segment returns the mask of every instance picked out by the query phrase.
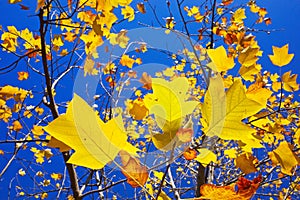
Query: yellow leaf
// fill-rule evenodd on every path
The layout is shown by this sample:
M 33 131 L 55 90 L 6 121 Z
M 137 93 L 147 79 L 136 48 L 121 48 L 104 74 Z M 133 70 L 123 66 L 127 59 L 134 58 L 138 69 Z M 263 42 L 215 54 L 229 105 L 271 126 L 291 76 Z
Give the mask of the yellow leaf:
M 217 155 L 211 151 L 205 148 L 201 148 L 200 150 L 199 148 L 199 155 L 193 160 L 196 160 L 202 164 L 203 166 L 207 166 L 210 162 L 212 162 L 216 163 L 217 161 Z
M 18 174 L 21 176 L 25 176 L 26 174 L 26 173 L 22 167 L 20 170 L 19 168 Z
M 282 75 L 283 89 L 289 92 L 295 91 L 299 90 L 299 84 L 297 84 L 297 76 L 299 75 L 295 74 L 292 74 L 291 76 L 291 71 L 289 71 L 287 72 Z
M 38 114 L 38 115 L 42 115 L 44 111 L 44 109 L 40 107 L 36 107 L 35 110 Z
M 92 56 L 90 55 L 88 55 L 85 61 L 84 66 L 84 76 L 88 75 L 86 74 L 91 75 L 96 75 L 100 72 L 98 70 L 94 68 L 95 62 L 92 58 Z
M 52 173 L 51 176 L 52 179 L 56 180 L 60 180 L 61 179 L 63 175 L 59 173 Z
M 261 65 L 257 64 L 253 64 L 253 65 L 248 67 L 244 66 L 241 66 L 240 70 L 239 68 L 239 73 L 244 80 L 253 82 L 255 79 L 255 75 L 256 75 L 260 72 L 262 68 Z
M 56 119 L 45 127 L 44 130 L 57 139 L 61 141 L 75 150 L 75 152 L 67 162 L 70 163 L 94 169 L 101 169 L 108 163 L 114 160 L 120 150 L 126 151 L 132 155 L 136 155 L 137 149 L 127 142 L 127 136 L 124 129 L 122 117 L 120 115 L 117 117 L 112 119 L 105 123 L 101 120 L 97 114 L 82 98 L 75 94 L 74 97 L 70 103 L 65 114 L 61 115 Z
M 25 72 L 21 71 L 23 72 L 18 72 L 18 80 L 22 81 L 23 80 L 27 80 L 29 76 L 28 72 Z
M 12 4 L 18 3 L 22 1 L 23 0 L 9 0 L 9 3 Z
M 43 127 L 41 126 L 34 125 L 32 130 L 31 130 L 34 135 L 36 136 L 40 136 L 44 134 Z
M 155 171 L 154 169 L 153 173 L 156 178 L 161 181 L 163 177 L 164 173 L 163 172 Z
M 282 173 L 289 175 L 292 175 L 292 172 L 293 168 L 297 166 L 300 162 L 299 158 L 292 150 L 292 145 L 285 141 L 282 141 L 276 149 L 272 152 L 274 155 L 273 159 L 272 160 L 271 158 L 272 162 L 278 163 L 281 165 L 281 169 Z
M 17 132 L 21 130 L 23 127 L 20 122 L 16 120 L 16 121 L 13 122 L 13 130 Z
M 224 155 L 225 155 L 232 159 L 237 157 L 237 150 L 235 149 L 229 149 L 224 151 Z
M 198 101 L 184 101 L 189 97 L 188 92 L 189 88 L 189 84 L 187 78 L 183 77 L 179 77 L 169 82 L 163 79 L 159 78 L 152 79 L 153 94 L 147 94 L 144 99 L 145 105 L 149 110 L 149 114 L 154 114 L 156 122 L 159 127 L 163 132 L 163 134 L 154 134 L 152 138 L 154 144 L 158 149 L 167 151 L 173 148 L 173 145 L 179 145 L 180 143 L 176 134 L 181 126 L 182 124 L 182 119 L 187 115 L 192 113 L 195 108 L 199 103 Z
M 111 33 L 109 37 L 109 40 L 112 45 L 116 45 L 117 44 L 122 48 L 126 48 L 127 44 L 128 44 L 129 38 L 126 34 L 127 34 L 127 30 L 123 30 L 125 29 L 121 30 L 118 34 Z
M 250 46 L 248 47 L 241 52 L 238 58 L 239 63 L 244 66 L 247 67 L 254 65 L 258 59 L 257 55 L 259 51 L 259 48 L 251 48 Z
M 132 101 L 127 102 L 126 104 L 127 110 L 128 110 L 130 115 L 136 120 L 141 120 L 145 118 L 148 114 L 149 111 L 145 105 L 143 100 L 139 98 Z
M 171 77 L 175 75 L 174 69 L 170 68 L 168 68 L 164 70 L 163 73 L 164 76 Z
M 294 54 L 288 54 L 288 44 L 285 45 L 281 47 L 278 47 L 272 46 L 273 50 L 273 55 L 269 55 L 269 57 L 272 63 L 277 66 L 281 67 L 286 65 L 290 63 L 294 56 Z
M 222 46 L 219 47 L 215 49 L 209 49 L 208 48 L 207 53 L 211 60 L 214 65 L 215 66 L 207 66 L 209 67 L 213 70 L 219 72 L 226 71 L 233 68 L 235 64 L 233 59 L 232 57 L 228 57 L 225 48 Z
M 128 55 L 124 54 L 123 54 L 120 60 L 120 64 L 123 66 L 127 66 L 128 68 L 132 68 L 134 63 L 135 63 L 135 60 L 129 57 Z
M 233 17 L 233 21 L 236 23 L 240 23 L 244 21 L 242 20 L 246 18 L 245 11 L 245 9 L 243 8 L 238 8 L 240 9 L 236 10 L 232 16 Z
M 264 88 L 262 84 L 255 82 L 257 83 L 253 83 L 255 84 L 250 85 L 246 93 L 247 98 L 248 98 L 255 101 L 263 106 L 266 106 L 267 104 L 268 99 L 271 97 L 272 93 L 273 92 L 266 88 Z
M 211 78 L 209 87 L 208 91 L 205 95 L 204 102 L 202 106 L 202 117 L 201 121 L 204 128 L 203 129 L 207 136 L 217 136 L 223 139 L 228 140 L 240 140 L 246 143 L 249 139 L 253 139 L 252 133 L 256 130 L 248 126 L 242 122 L 242 119 L 253 115 L 265 107 L 259 103 L 248 98 L 245 93 L 244 87 L 240 79 L 236 79 L 227 92 L 225 97 L 224 87 L 221 79 L 218 75 L 217 78 Z
M 126 5 L 125 7 L 121 9 L 121 13 L 124 17 L 124 19 L 128 19 L 129 22 L 133 20 L 134 20 L 135 17 L 134 10 L 132 7 Z
M 64 45 L 63 41 L 62 41 L 61 37 L 57 36 L 56 38 L 55 36 L 52 42 L 54 43 L 52 44 L 59 47 Z

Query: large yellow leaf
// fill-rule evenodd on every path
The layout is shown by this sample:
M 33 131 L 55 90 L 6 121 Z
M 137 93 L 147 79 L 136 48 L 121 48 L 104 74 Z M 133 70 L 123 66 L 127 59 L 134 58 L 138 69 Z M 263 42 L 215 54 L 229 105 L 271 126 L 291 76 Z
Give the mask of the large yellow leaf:
M 207 52 L 208 55 L 212 61 L 213 64 L 207 65 L 213 70 L 219 72 L 226 71 L 234 67 L 235 63 L 234 62 L 233 57 L 228 57 L 225 48 L 222 46 L 219 47 L 215 49 L 208 49 Z
M 156 78 L 152 79 L 152 84 L 153 94 L 146 95 L 144 101 L 146 106 L 149 110 L 149 114 L 154 114 L 157 124 L 162 130 L 164 134 L 154 134 L 152 139 L 155 146 L 159 149 L 164 150 L 171 150 L 176 142 L 179 146 L 178 138 L 176 134 L 182 124 L 182 119 L 187 115 L 192 113 L 195 108 L 199 103 L 198 101 L 186 101 L 188 97 L 187 93 L 189 88 L 189 84 L 187 78 L 183 77 L 179 77 L 181 78 L 176 78 L 170 82 L 160 78 Z
M 70 103 L 65 114 L 60 115 L 59 117 L 50 123 L 43 129 L 52 136 L 61 141 L 76 151 L 67 162 L 93 169 L 101 169 L 109 162 L 113 161 L 121 149 L 133 155 L 136 154 L 137 149 L 127 142 L 127 136 L 124 130 L 123 124 L 121 116 L 112 119 L 106 123 L 103 122 L 96 113 L 82 98 L 75 94 L 74 97 Z
M 248 141 L 256 140 L 252 135 L 256 130 L 247 125 L 242 122 L 242 119 L 253 115 L 266 106 L 250 99 L 246 96 L 244 87 L 240 79 L 235 80 L 227 92 L 225 97 L 223 84 L 220 80 L 221 78 L 217 76 L 217 78 L 211 78 L 209 87 L 207 92 L 205 96 L 204 102 L 202 106 L 202 117 L 201 121 L 203 129 L 207 136 L 217 136 L 223 139 L 228 140 L 240 140 L 247 144 Z
M 285 45 L 281 47 L 277 47 L 273 46 L 273 55 L 269 55 L 269 57 L 273 64 L 280 67 L 284 66 L 290 63 L 294 56 L 294 54 L 288 54 L 288 44 Z

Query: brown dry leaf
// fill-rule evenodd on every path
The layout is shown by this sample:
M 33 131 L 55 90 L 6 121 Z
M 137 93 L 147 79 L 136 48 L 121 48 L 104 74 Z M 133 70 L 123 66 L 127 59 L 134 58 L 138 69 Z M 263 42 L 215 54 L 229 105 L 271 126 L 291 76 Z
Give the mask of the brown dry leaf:
M 146 182 L 148 178 L 148 174 L 147 167 L 141 165 L 139 160 L 138 159 L 131 156 L 130 154 L 125 151 L 121 150 L 119 153 L 119 155 L 120 155 L 123 167 L 122 168 L 122 173 L 126 176 L 127 180 L 127 183 L 134 187 L 134 188 L 143 186 Z
M 241 155 L 240 155 L 236 158 L 235 163 L 236 167 L 240 168 L 245 174 L 250 174 L 248 173 L 256 172 L 257 170 L 254 163 L 257 159 L 257 158 L 250 154 L 245 153 Z
M 144 83 L 143 88 L 144 88 L 148 90 L 151 90 L 152 88 L 152 80 L 150 75 L 149 75 L 145 72 L 143 72 L 142 76 L 139 80 L 143 85 Z
M 141 120 L 146 116 L 148 115 L 149 111 L 145 105 L 143 101 L 143 99 L 139 98 L 136 99 L 129 103 L 128 110 L 129 108 L 129 114 L 136 120 Z
M 65 152 L 71 150 L 72 148 L 60 141 L 53 137 L 52 136 L 47 145 L 49 147 L 55 148 L 59 148 L 60 152 Z
M 236 182 L 237 188 L 238 186 L 237 193 L 237 194 L 245 198 L 250 200 L 253 195 L 254 195 L 260 184 L 262 180 L 262 176 L 260 174 L 259 176 L 255 178 L 251 181 L 243 177 L 239 177 L 238 181 Z
M 137 8 L 139 11 L 140 12 L 143 14 L 147 13 L 146 12 L 146 10 L 144 4 L 145 3 L 138 3 L 137 6 Z

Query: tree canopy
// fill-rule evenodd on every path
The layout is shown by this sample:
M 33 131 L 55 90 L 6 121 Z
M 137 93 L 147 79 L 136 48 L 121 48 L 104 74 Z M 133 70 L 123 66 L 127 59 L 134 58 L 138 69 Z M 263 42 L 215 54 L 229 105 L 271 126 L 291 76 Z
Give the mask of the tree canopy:
M 272 14 L 260 4 L 260 0 L 209 0 L 199 1 L 177 0 L 163 1 L 145 0 L 38 0 L 30 3 L 22 0 L 7 0 L 14 12 L 24 16 L 24 22 L 10 23 L 10 18 L 5 19 L 10 25 L 0 25 L 1 40 L 0 69 L 1 82 L 0 89 L 0 183 L 1 193 L 9 198 L 64 199 L 154 199 L 159 200 L 178 199 L 296 199 L 300 194 L 300 157 L 299 86 L 296 73 L 291 63 L 295 56 L 289 49 L 289 40 L 282 47 L 273 41 L 272 54 L 265 54 L 266 49 L 258 39 L 261 34 L 267 35 L 277 31 L 270 28 Z

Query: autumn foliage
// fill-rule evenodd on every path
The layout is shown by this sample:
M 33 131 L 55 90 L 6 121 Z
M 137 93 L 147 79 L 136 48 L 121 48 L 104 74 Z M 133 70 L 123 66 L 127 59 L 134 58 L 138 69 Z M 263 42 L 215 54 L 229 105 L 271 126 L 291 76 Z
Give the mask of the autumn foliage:
M 108 199 L 182 199 L 239 200 L 272 198 L 293 199 L 300 195 L 299 152 L 300 148 L 299 91 L 298 77 L 292 65 L 295 55 L 289 48 L 289 40 L 282 47 L 274 41 L 272 47 L 261 46 L 256 35 L 267 32 L 267 28 L 272 25 L 271 14 L 258 1 L 248 0 L 242 1 L 226 0 L 198 1 L 174 0 L 165 2 L 125 0 L 38 0 L 30 3 L 20 0 L 8 0 L 7 5 L 21 13 L 26 13 L 28 24 L 25 28 L 19 23 L 0 27 L 1 60 L 0 75 L 10 77 L 0 84 L 0 122 L 1 126 L 0 143 L 0 178 L 6 193 L 16 198 L 81 199 L 85 198 Z M 273 53 L 268 56 L 265 52 L 272 48 Z

